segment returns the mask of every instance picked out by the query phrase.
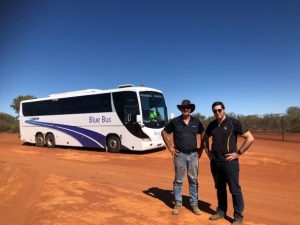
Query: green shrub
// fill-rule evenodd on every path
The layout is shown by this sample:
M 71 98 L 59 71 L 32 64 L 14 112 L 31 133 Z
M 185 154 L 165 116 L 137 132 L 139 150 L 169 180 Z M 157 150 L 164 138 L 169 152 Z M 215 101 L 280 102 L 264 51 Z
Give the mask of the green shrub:
M 6 132 L 15 133 L 19 132 L 19 121 L 14 117 L 8 114 L 4 113 L 0 113 L 0 132 Z

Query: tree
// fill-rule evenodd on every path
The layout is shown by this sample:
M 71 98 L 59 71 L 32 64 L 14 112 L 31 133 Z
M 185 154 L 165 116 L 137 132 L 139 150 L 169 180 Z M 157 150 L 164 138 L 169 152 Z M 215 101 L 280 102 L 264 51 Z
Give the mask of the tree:
M 13 99 L 13 101 L 11 105 L 9 106 L 13 109 L 14 109 L 15 112 L 19 115 L 20 106 L 20 102 L 24 100 L 34 99 L 37 97 L 30 95 L 24 95 L 26 96 L 21 95 Z
M 196 118 L 202 122 L 203 124 L 205 121 L 205 116 L 204 116 L 199 113 L 193 113 L 192 116 Z
M 298 132 L 300 131 L 300 107 L 294 106 L 287 108 L 286 113 L 287 113 L 286 118 L 288 125 L 287 129 L 291 131 Z
M 286 111 L 286 112 L 288 116 L 296 117 L 300 116 L 300 107 L 294 106 L 289 107 Z

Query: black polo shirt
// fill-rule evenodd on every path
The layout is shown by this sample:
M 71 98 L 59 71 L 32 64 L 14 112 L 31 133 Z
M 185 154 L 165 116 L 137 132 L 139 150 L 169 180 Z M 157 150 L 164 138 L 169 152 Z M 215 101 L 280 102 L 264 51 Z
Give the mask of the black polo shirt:
M 225 154 L 232 153 L 236 151 L 237 151 L 237 140 L 238 136 L 245 134 L 248 130 L 241 124 L 239 120 L 226 116 L 225 120 L 220 124 L 215 120 L 209 123 L 205 133 L 208 137 L 212 136 L 212 144 L 211 148 L 212 154 L 212 159 L 216 161 L 224 162 L 226 161 L 225 156 Z
M 237 151 L 237 142 L 238 136 L 245 134 L 248 130 L 243 126 L 239 120 L 226 116 L 225 120 L 220 124 L 218 124 L 217 120 L 215 120 L 209 123 L 205 132 L 205 133 L 208 137 L 212 136 L 212 144 L 211 148 L 212 154 L 212 159 L 216 161 L 224 162 L 226 161 L 225 156 L 225 154 L 232 153 Z
M 175 149 L 179 150 L 180 152 L 189 153 L 197 151 L 197 134 L 201 134 L 205 131 L 204 130 L 202 123 L 197 119 L 196 118 L 191 116 L 190 120 L 188 125 L 185 124 L 182 118 L 182 116 L 179 116 L 175 118 L 169 121 L 169 122 L 164 129 L 167 133 L 173 133 L 174 144 Z

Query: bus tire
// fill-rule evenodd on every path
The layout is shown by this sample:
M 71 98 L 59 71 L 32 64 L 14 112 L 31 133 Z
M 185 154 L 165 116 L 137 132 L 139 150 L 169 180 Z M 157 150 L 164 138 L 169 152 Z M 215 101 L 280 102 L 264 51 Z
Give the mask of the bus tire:
M 44 147 L 45 145 L 45 139 L 43 134 L 41 133 L 37 133 L 35 138 L 36 146 L 39 147 Z
M 109 136 L 107 140 L 107 148 L 109 152 L 114 153 L 119 153 L 121 149 L 121 142 L 119 138 L 120 137 L 118 137 L 114 135 L 113 136 Z
M 55 138 L 53 134 L 51 133 L 50 133 L 46 135 L 46 141 L 45 141 L 48 148 L 54 148 L 55 146 Z

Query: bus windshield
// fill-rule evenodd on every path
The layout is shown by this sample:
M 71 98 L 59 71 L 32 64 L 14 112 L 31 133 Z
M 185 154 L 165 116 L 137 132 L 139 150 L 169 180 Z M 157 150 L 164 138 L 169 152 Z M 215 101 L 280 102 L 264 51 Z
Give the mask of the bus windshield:
M 161 93 L 149 91 L 143 91 L 145 92 L 140 92 L 141 105 L 142 109 L 143 123 L 146 127 L 153 128 L 161 128 L 165 126 L 167 122 L 168 118 L 167 117 L 167 110 L 164 99 L 163 95 Z

